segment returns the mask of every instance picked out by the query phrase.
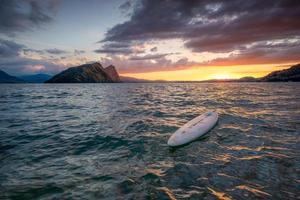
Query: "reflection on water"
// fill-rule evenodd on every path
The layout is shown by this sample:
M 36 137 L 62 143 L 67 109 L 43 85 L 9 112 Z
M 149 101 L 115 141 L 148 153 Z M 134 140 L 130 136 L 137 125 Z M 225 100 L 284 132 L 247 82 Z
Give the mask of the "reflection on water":
M 264 192 L 261 190 L 251 187 L 244 185 L 240 185 L 235 187 L 237 189 L 245 190 L 250 192 L 256 195 L 257 196 L 261 197 L 262 195 L 262 197 L 267 196 L 272 196 L 268 193 Z
M 212 193 L 210 194 L 214 195 L 217 199 L 224 200 L 231 200 L 232 198 L 224 193 L 222 192 L 218 192 L 209 187 L 206 188 Z
M 211 84 L 197 83 L 161 83 L 159 84 L 122 84 L 20 85 L 0 85 L 0 199 L 143 199 L 295 199 L 300 196 L 300 131 L 300 83 L 215 83 Z M 209 110 L 216 110 L 220 118 L 218 124 L 207 136 L 181 148 L 171 149 L 166 144 L 170 135 L 187 121 Z

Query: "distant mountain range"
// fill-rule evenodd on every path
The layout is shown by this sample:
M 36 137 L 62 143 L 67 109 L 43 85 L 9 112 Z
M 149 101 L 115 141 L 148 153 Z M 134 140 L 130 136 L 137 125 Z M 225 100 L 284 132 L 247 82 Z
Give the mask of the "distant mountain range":
M 0 71 L 0 83 L 24 83 L 25 81 L 14 76 L 12 76 L 1 70 Z
M 166 81 L 152 81 L 143 79 L 139 79 L 131 77 L 120 76 L 113 65 L 111 65 L 105 68 L 99 63 L 92 63 L 69 68 L 52 77 L 46 74 L 41 74 L 29 75 L 18 77 L 12 76 L 1 70 L 0 71 L 0 83 L 40 83 L 44 82 L 49 83 L 106 83 L 125 82 L 129 83 L 152 82 L 168 82 Z M 197 82 L 271 82 L 300 81 L 300 64 L 298 64 L 286 69 L 272 72 L 265 76 L 260 78 L 249 77 L 245 77 L 238 79 L 212 80 L 200 81 Z M 188 81 L 172 81 L 175 82 L 190 82 Z
M 20 76 L 19 78 L 23 80 L 27 83 L 43 83 L 51 78 L 52 76 L 48 74 L 44 74 L 38 73 L 40 74 L 28 75 Z
M 124 76 L 120 76 L 121 82 L 128 83 L 141 83 L 154 82 L 154 81 L 143 79 L 139 79 L 131 77 Z
M 300 80 L 300 63 L 296 65 L 292 66 L 288 69 L 280 70 L 272 72 L 265 76 L 260 78 L 248 77 L 243 77 L 239 79 L 215 79 L 200 81 L 170 81 L 173 82 L 177 82 L 181 83 L 188 82 L 285 82 L 289 81 L 294 82 L 299 82 Z M 135 83 L 142 82 L 166 82 L 168 81 L 159 80 L 153 81 L 141 79 L 138 79 L 130 77 L 123 77 L 121 76 L 122 83 L 123 82 L 131 82 Z
M 110 83 L 121 82 L 118 74 L 114 66 L 111 65 L 105 68 L 99 63 L 96 62 L 96 63 L 80 65 L 81 66 L 71 67 L 61 72 L 45 82 L 46 83 Z
M 46 74 L 40 74 L 26 75 L 18 77 L 14 76 L 12 76 L 1 70 L 0 71 L 0 83 L 42 83 L 46 81 L 47 80 L 53 76 Z
M 286 81 L 295 82 L 299 82 L 300 80 L 300 64 L 296 64 L 298 65 L 294 65 L 287 69 L 281 70 L 276 71 L 272 72 L 265 76 L 260 78 L 249 77 L 245 77 L 238 79 L 221 79 L 216 80 L 216 79 L 201 81 L 202 82 L 288 82 Z

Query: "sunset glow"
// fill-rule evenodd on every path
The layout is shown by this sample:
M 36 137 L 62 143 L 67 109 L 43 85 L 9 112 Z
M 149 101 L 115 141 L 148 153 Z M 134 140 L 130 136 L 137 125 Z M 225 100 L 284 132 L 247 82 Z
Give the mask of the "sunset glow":
M 221 80 L 224 79 L 228 79 L 232 78 L 232 76 L 227 74 L 215 74 L 214 76 L 213 74 L 213 79 Z
M 19 76 L 40 73 L 44 73 L 52 76 L 68 68 L 89 63 L 99 62 L 104 68 L 113 64 L 120 75 L 149 80 L 196 81 L 214 79 L 234 79 L 246 76 L 261 77 L 273 71 L 285 68 L 300 62 L 300 40 L 299 3 L 285 3 L 279 0 L 263 3 L 257 0 L 250 1 L 245 3 L 218 0 L 214 2 L 206 1 L 188 1 L 184 0 L 172 1 L 126 0 L 98 1 L 94 0 L 69 2 L 65 0 L 43 0 L 17 1 L 13 0 L 1 2 L 5 12 L 1 12 L 0 30 L 0 69 L 12 75 Z
M 289 67 L 289 65 L 285 66 L 279 66 L 275 64 L 268 65 L 256 65 L 234 66 L 221 66 L 199 67 L 194 67 L 193 69 L 189 69 L 172 71 L 149 72 L 147 73 L 125 73 L 121 76 L 127 76 L 141 79 L 156 80 L 179 81 L 198 81 L 214 79 L 236 79 L 244 77 L 249 76 L 256 78 L 261 77 L 273 71 L 278 70 L 285 69 Z

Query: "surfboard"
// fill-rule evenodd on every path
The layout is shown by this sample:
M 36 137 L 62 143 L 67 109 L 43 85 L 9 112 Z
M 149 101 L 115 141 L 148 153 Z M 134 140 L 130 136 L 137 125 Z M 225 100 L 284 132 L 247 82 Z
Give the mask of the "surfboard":
M 183 145 L 195 140 L 209 131 L 214 127 L 218 120 L 218 114 L 215 112 L 209 111 L 193 119 L 185 124 L 174 133 L 172 134 L 167 143 L 168 145 L 173 147 Z

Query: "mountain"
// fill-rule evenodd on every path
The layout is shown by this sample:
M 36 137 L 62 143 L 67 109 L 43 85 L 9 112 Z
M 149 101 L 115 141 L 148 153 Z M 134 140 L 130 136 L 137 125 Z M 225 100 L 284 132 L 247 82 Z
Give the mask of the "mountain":
M 28 75 L 20 76 L 19 78 L 23 80 L 28 83 L 42 83 L 50 79 L 53 76 L 46 74 L 36 74 L 32 75 Z
M 258 82 L 258 79 L 255 78 L 250 76 L 246 76 L 248 77 L 243 77 L 239 79 L 212 79 L 208 80 L 200 81 L 199 82 Z M 195 81 L 197 82 L 199 81 Z
M 120 82 L 118 73 L 116 71 L 114 66 L 110 66 L 106 68 L 103 68 L 101 64 L 96 62 L 96 63 L 80 65 L 81 66 L 72 67 L 65 70 L 54 76 L 50 79 L 45 82 L 46 83 L 109 83 Z
M 143 79 L 139 79 L 131 77 L 124 76 L 120 76 L 120 78 L 121 82 L 128 83 L 139 83 L 154 82 L 152 81 Z
M 12 76 L 1 70 L 0 71 L 0 83 L 23 83 L 24 81 L 14 76 Z
M 104 67 L 104 71 L 108 74 L 106 75 L 110 76 L 114 83 L 115 82 L 121 82 L 119 75 L 116 70 L 114 66 L 112 65 L 109 66 L 105 68 Z
M 224 79 L 222 80 L 216 79 L 201 81 L 202 82 L 282 82 L 291 81 L 296 82 L 300 81 L 300 64 L 296 64 L 298 65 L 291 66 L 290 68 L 282 70 L 274 71 L 263 77 L 259 78 L 249 77 L 245 77 L 238 79 Z
M 300 64 L 296 64 L 298 65 L 291 66 L 290 68 L 282 70 L 275 71 L 259 79 L 260 81 L 269 82 L 289 81 L 300 81 Z
M 240 82 L 255 82 L 258 80 L 256 78 L 249 76 L 245 76 L 247 77 L 243 77 L 237 80 Z

